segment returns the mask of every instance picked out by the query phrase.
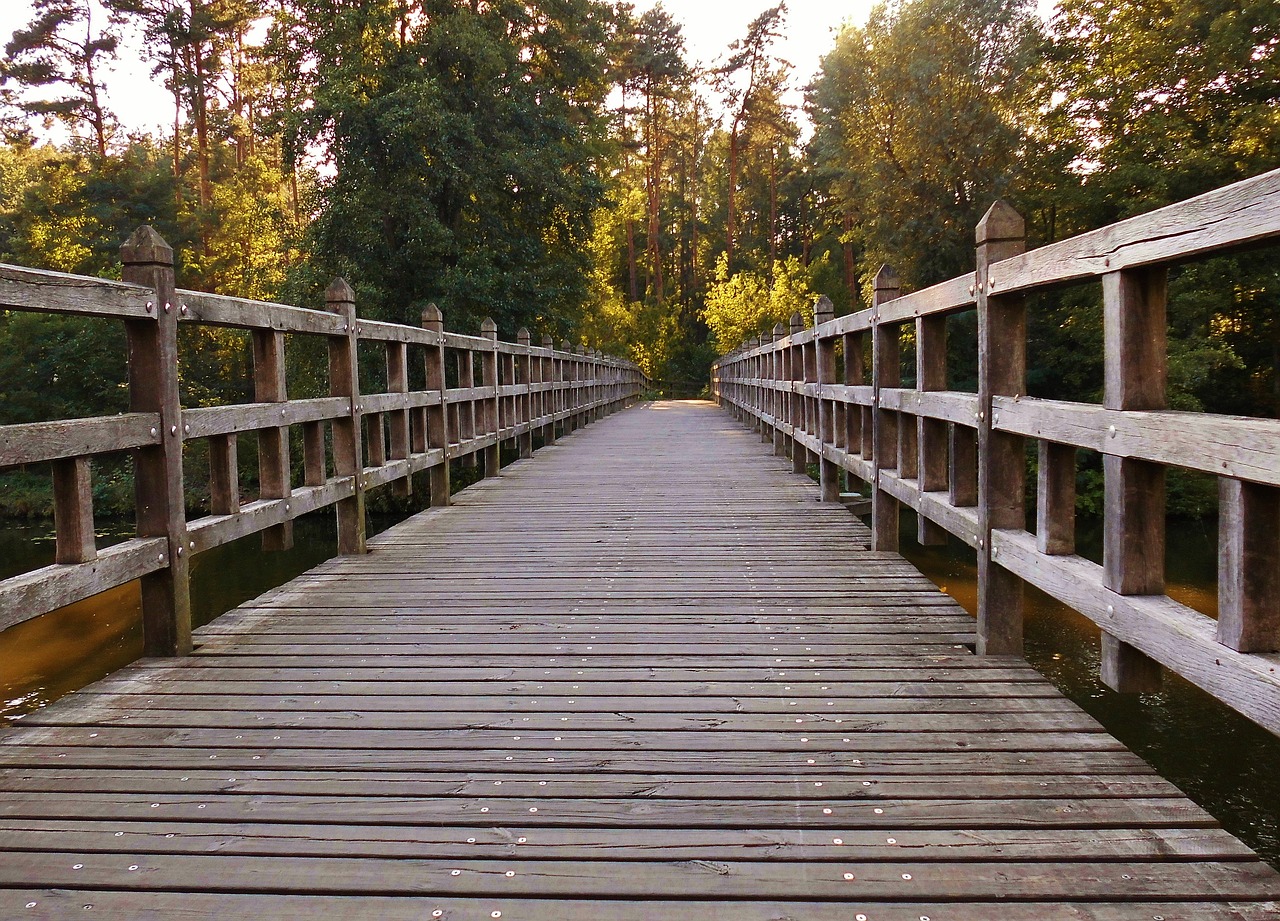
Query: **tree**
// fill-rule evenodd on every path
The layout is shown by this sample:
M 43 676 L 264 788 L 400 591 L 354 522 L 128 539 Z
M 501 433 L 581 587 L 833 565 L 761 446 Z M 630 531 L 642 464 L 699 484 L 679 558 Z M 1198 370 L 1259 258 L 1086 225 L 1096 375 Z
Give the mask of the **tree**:
M 726 247 L 729 263 L 733 265 L 735 241 L 737 233 L 737 194 L 743 145 L 757 126 L 781 131 L 784 110 L 781 98 L 790 64 L 771 57 L 769 50 L 772 42 L 781 36 L 786 14 L 786 3 L 781 3 L 764 11 L 749 24 L 746 35 L 730 45 L 730 55 L 726 63 L 718 72 L 719 82 L 731 115 L 729 137 L 729 161 L 727 202 Z M 746 80 L 744 85 L 735 81 L 744 73 Z
M 892 262 L 909 284 L 923 285 L 952 276 L 972 265 L 972 229 L 992 200 L 1018 191 L 1022 165 L 1035 141 L 1024 129 L 1042 104 L 1045 88 L 1028 78 L 1040 58 L 1039 23 L 1026 0 L 909 0 L 891 7 L 877 6 L 865 27 L 844 29 L 808 94 L 808 108 L 817 128 L 813 145 L 819 164 L 836 169 L 836 193 L 852 218 L 850 232 L 863 251 L 863 272 L 870 275 L 883 262 Z
M 294 69 L 285 75 L 312 103 L 293 112 L 286 121 L 286 146 L 298 151 L 312 144 L 326 147 L 334 172 L 318 189 L 317 215 L 308 232 L 309 261 L 294 283 L 299 299 L 314 298 L 333 273 L 347 276 L 355 286 L 364 311 L 411 322 L 427 300 L 439 303 L 452 327 L 466 329 L 491 314 L 508 336 L 521 324 L 563 336 L 578 317 L 588 296 L 588 250 L 593 214 L 603 198 L 606 7 L 589 0 L 478 3 L 438 0 L 420 3 L 293 0 L 284 58 Z
M 815 295 L 805 266 L 795 256 L 774 265 L 768 275 L 746 271 L 731 274 L 727 253 L 722 253 L 716 265 L 715 282 L 707 292 L 704 319 L 711 331 L 716 346 L 722 353 L 738 347 L 755 336 L 770 333 L 776 323 L 786 323 L 793 313 L 799 312 L 807 324 L 812 324 Z
M 100 73 L 101 65 L 115 57 L 119 38 L 109 25 L 98 26 L 93 18 L 94 8 L 93 0 L 33 0 L 35 15 L 26 28 L 16 31 L 5 47 L 7 61 L 0 64 L 0 81 L 13 80 L 30 89 L 59 88 L 62 94 L 47 98 L 24 100 L 18 105 L 29 114 L 51 115 L 74 127 L 86 126 L 91 132 L 99 158 L 105 158 L 113 120 L 106 107 L 104 86 Z

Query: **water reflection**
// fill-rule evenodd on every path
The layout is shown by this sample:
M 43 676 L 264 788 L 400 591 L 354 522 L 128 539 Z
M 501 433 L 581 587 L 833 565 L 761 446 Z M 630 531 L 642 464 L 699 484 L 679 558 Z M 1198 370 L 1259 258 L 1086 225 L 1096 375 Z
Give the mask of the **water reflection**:
M 140 591 L 136 582 L 108 591 L 0 633 L 0 719 L 12 720 L 41 707 L 136 660 L 142 653 Z M 319 564 L 337 553 L 333 512 L 321 513 L 294 521 L 294 548 L 284 552 L 261 553 L 259 539 L 253 536 L 197 555 L 191 563 L 192 622 L 198 626 Z M 9 525 L 0 530 L 0 578 L 53 563 L 54 549 L 53 532 L 48 523 Z M 132 537 L 132 527 L 123 523 L 99 530 L 99 548 Z M 394 522 L 377 520 L 373 532 Z
M 1099 630 L 1091 621 L 1042 593 L 1028 588 L 1026 611 L 1026 655 L 1033 665 L 1109 731 L 1272 863 L 1280 868 L 1280 739 L 1239 715 L 1190 684 L 1167 671 L 1161 692 L 1120 696 L 1102 684 L 1099 677 L 1100 647 Z M 1216 535 L 1211 523 L 1170 527 L 1167 567 L 1169 596 L 1216 618 Z M 972 550 L 954 538 L 946 548 L 924 548 L 914 542 L 915 522 L 904 518 L 902 554 L 973 614 L 976 610 L 976 569 Z M 1083 554 L 1097 557 L 1097 531 L 1081 531 Z

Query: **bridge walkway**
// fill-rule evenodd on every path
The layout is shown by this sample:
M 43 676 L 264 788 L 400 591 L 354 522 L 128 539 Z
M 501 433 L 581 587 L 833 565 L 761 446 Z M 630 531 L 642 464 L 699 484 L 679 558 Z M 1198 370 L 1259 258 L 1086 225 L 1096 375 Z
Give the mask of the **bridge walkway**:
M 1280 876 L 1019 659 L 972 656 L 973 619 L 898 556 L 869 552 L 867 530 L 842 507 L 816 503 L 817 488 L 711 403 L 650 403 L 602 420 L 376 538 L 368 556 L 334 559 L 203 628 L 190 658 L 140 661 L 0 733 L 0 918 L 22 918 L 663 919 L 862 921 L 1277 918 Z

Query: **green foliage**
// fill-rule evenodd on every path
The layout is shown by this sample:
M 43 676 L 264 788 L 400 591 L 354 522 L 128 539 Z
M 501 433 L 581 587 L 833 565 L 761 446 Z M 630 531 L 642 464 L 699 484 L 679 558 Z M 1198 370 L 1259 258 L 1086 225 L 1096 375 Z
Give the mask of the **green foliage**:
M 1016 189 L 1025 153 L 1033 141 L 1024 128 L 1046 91 L 1023 76 L 1038 61 L 1039 25 L 1027 0 L 914 0 L 875 7 L 865 27 L 844 29 L 809 93 L 809 109 L 817 127 L 813 147 L 834 178 L 836 194 L 855 222 L 850 234 L 862 248 L 861 273 L 868 280 L 883 263 L 891 264 L 909 285 L 920 287 L 955 275 L 972 265 L 972 229 L 992 201 Z
M 722 352 L 736 348 L 757 335 L 770 334 L 777 323 L 786 326 L 794 313 L 799 313 L 807 326 L 812 326 L 815 297 L 808 269 L 794 256 L 774 264 L 771 278 L 748 271 L 729 274 L 728 255 L 723 253 L 716 266 L 715 282 L 707 293 L 703 318 L 710 330 L 717 348 Z
M 593 213 L 603 197 L 599 158 L 603 149 L 603 7 L 588 0 L 563 0 L 538 4 L 429 2 L 406 29 L 398 24 L 405 7 L 398 3 L 338 3 L 297 0 L 287 41 L 298 69 L 289 75 L 315 102 L 288 119 L 289 147 L 325 143 L 336 173 L 321 183 L 307 245 L 309 260 L 298 270 L 292 291 L 313 297 L 333 275 L 345 275 L 356 290 L 363 314 L 413 323 L 427 301 L 439 303 L 451 328 L 467 330 L 491 315 L 508 337 L 521 325 L 564 334 L 579 317 L 587 295 L 587 249 Z

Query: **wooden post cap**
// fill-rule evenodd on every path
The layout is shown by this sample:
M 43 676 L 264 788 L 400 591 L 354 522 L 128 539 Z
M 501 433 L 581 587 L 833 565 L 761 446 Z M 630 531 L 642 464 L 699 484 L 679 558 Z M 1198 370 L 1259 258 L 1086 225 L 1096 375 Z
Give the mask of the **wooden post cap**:
M 443 332 L 443 314 L 436 304 L 432 303 L 422 310 L 422 326 L 426 329 L 437 332 Z
M 561 347 L 561 351 L 568 352 L 572 352 L 572 347 L 568 340 L 562 340 Z
M 790 318 L 790 330 L 792 334 L 798 333 L 804 329 L 803 317 L 799 311 L 794 311 Z
M 1026 237 L 1025 220 L 1013 207 L 1003 200 L 997 200 L 989 209 L 976 227 L 975 238 L 978 245 L 1003 240 L 1019 240 Z
M 491 318 L 486 318 L 481 325 L 481 335 L 486 338 L 496 341 L 497 335 L 497 326 L 495 321 Z
M 333 280 L 325 291 L 326 304 L 332 305 L 354 304 L 354 292 L 348 283 L 339 276 Z
M 885 263 L 880 268 L 875 275 L 873 288 L 876 292 L 899 291 L 901 284 L 900 277 L 894 269 Z
M 773 328 L 772 335 L 774 342 L 786 337 L 788 331 L 785 325 L 779 322 Z
M 819 298 L 814 306 L 815 326 L 833 319 L 834 319 L 834 303 L 825 295 Z
M 158 265 L 171 266 L 175 263 L 173 250 L 155 229 L 148 225 L 141 225 L 122 246 L 120 251 L 122 262 L 129 265 Z
M 548 349 L 554 349 L 554 338 L 549 334 L 544 334 L 542 338 L 542 347 Z
M 528 329 L 522 326 L 517 332 L 517 343 L 523 346 L 528 346 L 531 342 L 531 335 Z

